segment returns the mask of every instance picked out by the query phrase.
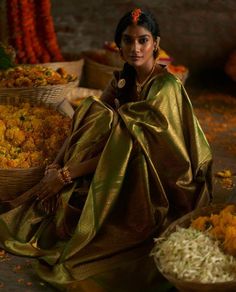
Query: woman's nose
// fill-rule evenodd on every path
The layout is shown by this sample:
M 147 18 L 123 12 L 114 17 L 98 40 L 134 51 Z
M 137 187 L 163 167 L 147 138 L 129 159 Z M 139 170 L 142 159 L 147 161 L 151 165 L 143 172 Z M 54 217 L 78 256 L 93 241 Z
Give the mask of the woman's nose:
M 132 45 L 132 51 L 135 52 L 139 52 L 140 50 L 140 45 L 138 41 L 134 41 Z

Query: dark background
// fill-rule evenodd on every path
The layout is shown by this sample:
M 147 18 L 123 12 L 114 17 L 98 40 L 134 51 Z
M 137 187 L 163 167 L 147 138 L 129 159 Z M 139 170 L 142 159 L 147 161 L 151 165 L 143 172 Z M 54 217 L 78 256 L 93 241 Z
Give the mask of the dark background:
M 236 0 L 143 0 L 139 1 L 121 0 L 52 0 L 52 12 L 59 42 L 63 52 L 75 53 L 86 50 L 101 48 L 106 40 L 113 40 L 114 31 L 117 23 L 120 18 L 125 12 L 138 6 L 147 8 L 153 12 L 159 23 L 161 31 L 161 47 L 169 53 L 174 59 L 176 64 L 182 64 L 188 67 L 192 74 L 210 74 L 222 69 L 230 52 L 236 48 Z

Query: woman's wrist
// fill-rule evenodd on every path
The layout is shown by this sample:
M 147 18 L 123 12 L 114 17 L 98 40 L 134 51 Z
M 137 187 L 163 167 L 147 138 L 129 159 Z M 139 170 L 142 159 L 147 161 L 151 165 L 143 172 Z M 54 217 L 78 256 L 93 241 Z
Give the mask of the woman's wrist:
M 60 169 L 61 167 L 58 163 L 54 163 L 54 162 L 46 166 L 45 171 L 45 173 L 43 174 L 47 175 L 49 170 L 55 169 L 56 170 Z

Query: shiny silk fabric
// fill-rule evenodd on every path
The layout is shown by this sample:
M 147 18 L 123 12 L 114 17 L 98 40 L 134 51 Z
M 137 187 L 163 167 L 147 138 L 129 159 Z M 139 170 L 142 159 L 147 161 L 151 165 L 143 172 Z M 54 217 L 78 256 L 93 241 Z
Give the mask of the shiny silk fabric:
M 38 258 L 36 269 L 40 277 L 60 290 L 75 291 L 152 291 L 160 278 L 149 253 L 153 245 L 153 237 L 157 236 L 167 223 L 200 206 L 208 204 L 211 198 L 211 168 L 212 158 L 210 148 L 195 116 L 189 99 L 180 81 L 167 72 L 154 77 L 145 87 L 140 100 L 124 104 L 115 110 L 95 97 L 88 97 L 77 109 L 73 118 L 73 125 L 65 153 L 64 162 L 75 160 L 79 163 L 101 153 L 95 173 L 78 179 L 72 184 L 65 187 L 60 195 L 60 203 L 56 213 L 48 217 L 37 210 L 37 200 L 29 201 L 11 210 L 0 215 L 0 241 L 3 248 L 15 254 Z

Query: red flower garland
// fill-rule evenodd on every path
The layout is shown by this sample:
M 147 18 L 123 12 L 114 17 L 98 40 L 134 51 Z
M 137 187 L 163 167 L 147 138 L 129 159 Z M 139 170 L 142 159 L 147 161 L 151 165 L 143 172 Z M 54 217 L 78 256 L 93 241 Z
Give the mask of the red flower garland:
M 37 3 L 37 10 L 39 14 L 41 21 L 40 19 L 40 24 L 44 24 L 45 25 L 40 25 L 41 29 L 41 34 L 43 34 L 45 40 L 45 44 L 50 55 L 53 61 L 62 61 L 63 59 L 57 42 L 56 33 L 55 34 L 53 19 L 51 13 L 51 5 L 50 0 L 42 0 L 38 2 Z
M 142 12 L 141 9 L 137 8 L 135 8 L 132 12 L 132 19 L 134 24 L 138 24 L 137 23 Z
M 26 53 L 27 60 L 27 64 L 28 63 L 34 64 L 38 62 L 37 61 L 35 53 L 33 49 L 33 46 L 31 36 L 32 31 L 31 30 L 33 25 L 32 16 L 29 5 L 28 0 L 21 0 L 20 3 L 20 15 L 23 34 L 23 39 L 24 49 Z
M 13 46 L 16 50 L 16 62 L 21 63 L 30 63 L 32 64 L 41 62 L 62 61 L 63 57 L 57 42 L 56 34 L 54 29 L 54 25 L 51 13 L 51 5 L 50 0 L 7 0 L 7 12 L 9 31 L 9 44 Z
M 26 55 L 23 48 L 22 27 L 21 27 L 19 11 L 19 1 L 17 0 L 10 0 L 12 1 L 7 1 L 7 15 L 10 39 L 9 40 L 10 44 L 15 48 L 16 52 L 16 62 L 26 62 Z

